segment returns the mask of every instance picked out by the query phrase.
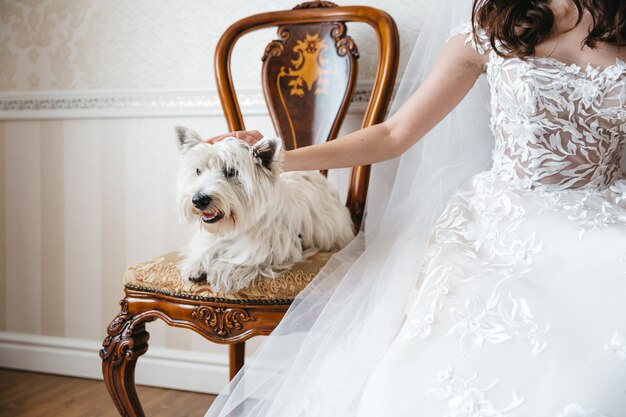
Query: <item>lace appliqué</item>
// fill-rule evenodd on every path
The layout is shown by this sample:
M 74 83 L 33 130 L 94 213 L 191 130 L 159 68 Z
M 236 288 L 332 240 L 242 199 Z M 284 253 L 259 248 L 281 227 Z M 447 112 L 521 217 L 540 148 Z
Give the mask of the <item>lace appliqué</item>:
M 620 60 L 603 70 L 589 66 L 586 72 L 574 65 L 567 65 L 551 58 L 505 59 L 491 52 L 487 75 L 491 86 L 492 102 L 492 129 L 496 142 L 494 153 L 494 168 L 500 176 L 523 188 L 545 188 L 553 191 L 586 187 L 605 188 L 616 181 L 625 178 L 620 166 L 626 134 L 626 63 Z
M 612 417 L 594 410 L 591 410 L 579 404 L 570 404 L 565 407 L 564 411 L 556 417 Z
M 605 349 L 614 353 L 617 357 L 623 361 L 626 361 L 626 337 L 618 332 L 615 332 L 611 340 L 605 345 Z
M 507 295 L 506 299 L 501 301 L 501 295 L 496 293 L 485 304 L 479 296 L 467 300 L 463 310 L 452 309 L 452 314 L 455 324 L 448 334 L 460 334 L 462 351 L 464 355 L 468 352 L 482 347 L 484 343 L 499 344 L 514 338 L 520 342 L 532 348 L 532 356 L 537 356 L 548 344 L 540 337 L 550 329 L 549 325 L 535 322 L 526 299 L 514 299 L 511 294 Z
M 500 381 L 496 380 L 486 386 L 482 387 L 475 384 L 478 377 L 478 371 L 468 378 L 454 375 L 452 368 L 440 372 L 437 377 L 438 385 L 427 390 L 427 395 L 438 400 L 447 400 L 449 411 L 444 417 L 505 417 L 505 413 L 513 410 L 521 406 L 525 400 L 514 392 L 512 394 L 512 399 L 508 406 L 499 409 L 487 396 L 489 391 L 493 389 Z
M 479 53 L 483 55 L 491 50 L 490 40 L 489 39 L 486 32 L 482 29 L 477 30 L 475 36 L 473 28 L 471 21 L 466 21 L 454 29 L 451 33 L 449 38 L 460 34 L 464 35 L 468 35 L 465 44 L 470 45 Z
M 486 343 L 497 344 L 512 340 L 530 346 L 533 357 L 545 349 L 546 343 L 541 336 L 549 330 L 549 325 L 535 320 L 528 302 L 502 290 L 503 284 L 510 280 L 517 279 L 527 272 L 535 255 L 542 252 L 542 244 L 536 241 L 535 233 L 520 237 L 518 230 L 525 214 L 522 207 L 507 190 L 493 183 L 497 180 L 488 172 L 475 177 L 471 191 L 457 192 L 446 210 L 435 225 L 415 292 L 407 308 L 407 320 L 401 331 L 400 337 L 405 341 L 415 337 L 427 338 L 431 333 L 438 314 L 442 314 L 444 302 L 454 295 L 455 302 L 460 304 L 450 306 L 452 325 L 447 334 L 459 337 L 461 351 L 464 355 L 471 351 L 482 347 Z M 493 292 L 486 301 L 476 295 L 463 298 L 458 296 L 463 287 L 477 280 L 489 282 Z
M 626 180 L 620 180 L 607 188 L 601 189 L 590 187 L 585 187 L 581 189 L 556 191 L 546 190 L 541 192 L 540 196 L 545 202 L 546 207 L 542 212 L 564 211 L 570 220 L 578 223 L 580 229 L 579 238 L 583 238 L 585 234 L 601 228 L 606 228 L 612 225 L 626 224 Z

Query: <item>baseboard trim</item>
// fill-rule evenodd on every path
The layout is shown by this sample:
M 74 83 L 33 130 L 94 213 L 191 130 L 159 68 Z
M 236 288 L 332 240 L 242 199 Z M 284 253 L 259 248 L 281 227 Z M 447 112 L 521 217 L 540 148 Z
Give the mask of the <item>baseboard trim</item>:
M 0 367 L 102 380 L 101 361 L 98 355 L 101 344 L 96 341 L 6 332 L 0 332 Z M 139 359 L 136 371 L 136 384 L 196 392 L 216 394 L 221 391 L 228 382 L 228 365 L 226 357 L 215 354 L 151 347 L 147 353 Z

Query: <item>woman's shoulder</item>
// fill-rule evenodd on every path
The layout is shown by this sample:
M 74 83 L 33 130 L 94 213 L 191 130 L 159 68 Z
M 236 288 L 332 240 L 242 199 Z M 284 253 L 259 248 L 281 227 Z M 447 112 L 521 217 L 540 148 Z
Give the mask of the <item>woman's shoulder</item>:
M 492 48 L 490 39 L 486 29 L 479 27 L 474 27 L 473 23 L 470 19 L 460 24 L 452 30 L 449 36 L 449 40 L 456 36 L 464 37 L 466 45 L 469 45 L 482 55 L 487 54 Z
M 450 32 L 448 39 L 448 43 L 456 43 L 459 53 L 471 61 L 480 65 L 482 73 L 484 73 L 491 58 L 491 54 L 492 46 L 487 31 L 482 28 L 474 29 L 471 19 L 459 25 Z

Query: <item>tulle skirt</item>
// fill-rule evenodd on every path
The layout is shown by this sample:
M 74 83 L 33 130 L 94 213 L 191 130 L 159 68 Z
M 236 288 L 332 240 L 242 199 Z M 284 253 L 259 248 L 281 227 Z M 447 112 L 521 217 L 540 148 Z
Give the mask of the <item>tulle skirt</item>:
M 626 417 L 626 180 L 619 181 L 607 188 L 586 187 L 574 190 L 528 189 L 498 178 L 493 172 L 485 172 L 477 175 L 452 198 L 432 231 L 423 264 L 406 309 L 406 318 L 392 344 L 368 379 L 354 414 L 360 417 L 376 416 L 473 417 L 499 416 L 516 417 Z M 319 416 L 314 405 L 302 415 Z

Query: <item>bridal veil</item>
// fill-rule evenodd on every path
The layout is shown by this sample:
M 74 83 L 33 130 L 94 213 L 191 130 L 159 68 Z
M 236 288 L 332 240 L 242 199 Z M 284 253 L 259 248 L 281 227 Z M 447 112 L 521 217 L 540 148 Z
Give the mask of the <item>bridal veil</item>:
M 482 76 L 462 103 L 438 125 L 400 158 L 373 166 L 364 229 L 350 245 L 336 255 L 294 302 L 281 323 L 219 396 L 207 413 L 207 417 L 346 416 L 356 413 L 364 384 L 379 364 L 382 356 L 395 337 L 404 319 L 407 302 L 416 282 L 423 259 L 429 232 L 455 189 L 473 175 L 490 167 L 493 139 L 489 129 L 489 90 Z M 414 48 L 391 108 L 392 113 L 413 93 L 432 66 L 453 29 L 469 19 L 472 5 L 470 0 L 442 0 L 434 9 L 423 28 Z

